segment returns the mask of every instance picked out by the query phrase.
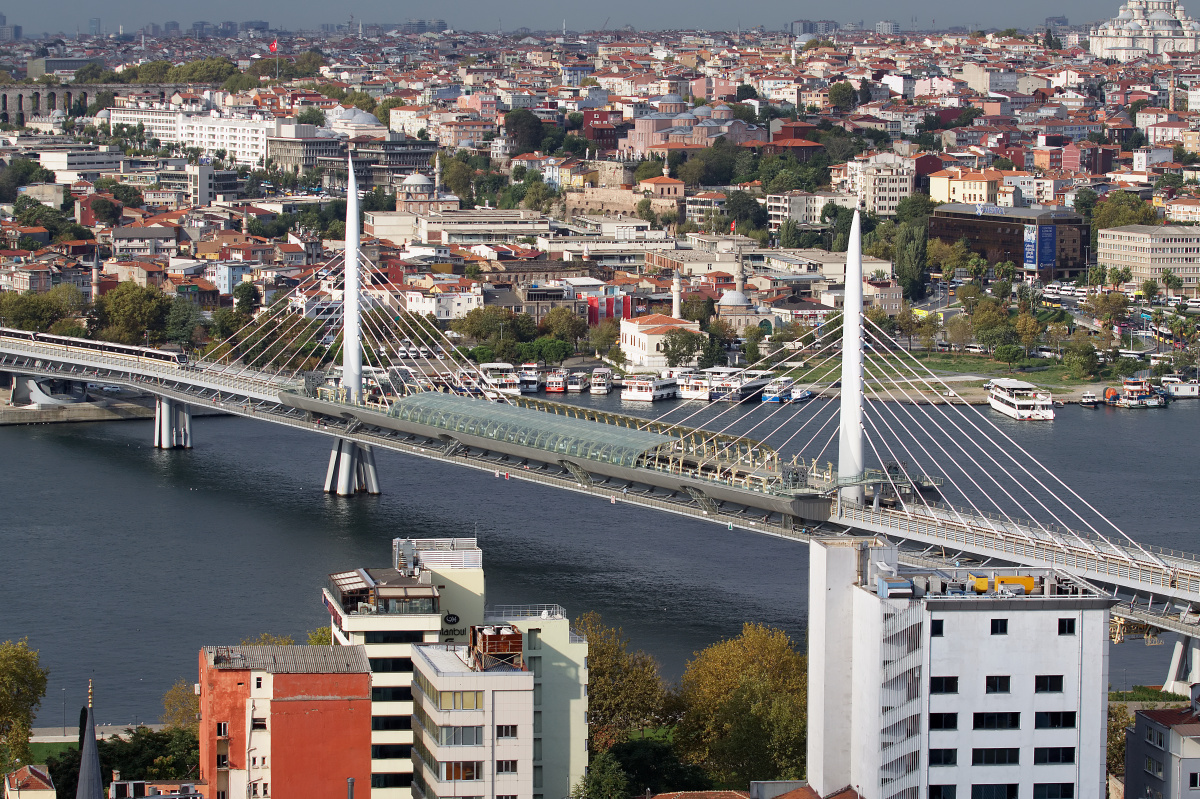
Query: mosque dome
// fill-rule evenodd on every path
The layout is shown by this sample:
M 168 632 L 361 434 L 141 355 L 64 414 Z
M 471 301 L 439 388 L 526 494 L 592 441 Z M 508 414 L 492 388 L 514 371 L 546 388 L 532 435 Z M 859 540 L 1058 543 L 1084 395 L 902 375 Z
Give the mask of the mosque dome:
M 730 308 L 750 308 L 752 304 L 749 298 L 742 292 L 735 290 L 729 290 L 724 293 L 717 304 L 719 307 Z
M 413 173 L 405 178 L 400 184 L 407 189 L 420 189 L 429 190 L 433 188 L 433 183 L 431 179 L 424 175 L 419 173 Z

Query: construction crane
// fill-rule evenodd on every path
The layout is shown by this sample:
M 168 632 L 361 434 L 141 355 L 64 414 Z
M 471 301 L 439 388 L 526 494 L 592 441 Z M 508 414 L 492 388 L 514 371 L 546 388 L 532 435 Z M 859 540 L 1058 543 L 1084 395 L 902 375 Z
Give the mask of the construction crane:
M 601 33 L 605 31 L 610 20 L 611 20 L 611 16 L 607 18 L 606 19 L 601 29 Z

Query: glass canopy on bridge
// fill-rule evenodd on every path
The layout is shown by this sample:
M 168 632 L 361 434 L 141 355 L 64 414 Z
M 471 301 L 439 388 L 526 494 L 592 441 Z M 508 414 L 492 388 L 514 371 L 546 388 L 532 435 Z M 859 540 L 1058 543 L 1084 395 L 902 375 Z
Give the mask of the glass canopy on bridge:
M 422 392 L 397 399 L 387 414 L 401 420 L 430 426 L 452 433 L 460 433 L 482 437 L 552 453 L 629 467 L 637 466 L 642 456 L 649 456 L 661 448 L 676 443 L 677 439 L 651 431 L 605 424 L 580 418 L 554 415 L 531 409 L 446 393 Z

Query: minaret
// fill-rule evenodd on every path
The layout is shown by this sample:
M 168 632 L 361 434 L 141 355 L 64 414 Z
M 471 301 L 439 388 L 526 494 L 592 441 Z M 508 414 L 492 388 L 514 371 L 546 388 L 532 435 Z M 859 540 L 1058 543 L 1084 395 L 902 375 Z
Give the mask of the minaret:
M 838 479 L 855 478 L 862 474 L 864 469 L 862 415 L 862 383 L 863 341 L 862 326 L 863 281 L 861 221 L 859 210 L 855 210 L 848 244 L 842 324 L 842 359 Z M 864 491 L 862 485 L 848 485 L 839 489 L 842 500 L 863 503 Z
M 100 270 L 99 253 L 98 248 L 94 254 L 91 272 L 91 299 L 93 303 L 100 297 Z
M 103 799 L 104 794 L 96 736 L 93 708 L 93 681 L 89 679 L 87 711 L 78 776 L 76 799 Z
M 435 154 L 434 175 L 434 199 L 436 200 L 440 195 L 441 178 L 440 157 L 440 152 Z
M 676 319 L 682 319 L 682 285 L 680 272 L 676 269 L 673 276 L 671 293 L 672 299 L 672 307 L 671 316 Z
M 349 156 L 348 180 L 345 227 L 343 319 L 343 363 L 342 386 L 347 389 L 346 401 L 356 405 L 361 399 L 362 373 L 359 292 L 359 201 L 352 157 Z
M 735 290 L 740 293 L 744 293 L 745 280 L 744 269 L 744 264 L 739 252 L 737 267 L 735 273 Z

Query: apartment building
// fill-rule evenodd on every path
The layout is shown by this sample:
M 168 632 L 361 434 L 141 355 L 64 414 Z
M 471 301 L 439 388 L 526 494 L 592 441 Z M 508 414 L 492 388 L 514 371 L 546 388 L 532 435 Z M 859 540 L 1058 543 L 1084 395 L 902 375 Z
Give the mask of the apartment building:
M 522 658 L 523 632 L 512 626 L 472 626 L 469 644 L 422 644 L 413 647 L 414 681 L 414 771 L 412 794 L 415 799 L 470 795 L 486 799 L 533 796 L 539 789 L 534 777 L 534 675 Z
M 858 182 L 861 188 L 862 206 L 865 211 L 874 213 L 879 216 L 888 217 L 894 216 L 899 202 L 913 193 L 916 179 L 916 171 L 912 167 L 895 164 L 880 163 L 864 165 Z
M 1140 283 L 1146 280 L 1160 281 L 1164 270 L 1169 269 L 1183 281 L 1181 294 L 1188 297 L 1200 297 L 1200 230 L 1190 226 L 1160 226 L 1130 225 L 1098 231 L 1097 262 L 1106 268 L 1127 267 L 1131 270 L 1133 282 Z
M 824 797 L 851 784 L 866 799 L 1088 799 L 1105 796 L 1109 609 L 1115 601 L 1057 570 L 1017 568 L 907 568 L 900 565 L 897 548 L 882 540 L 824 539 L 810 543 L 808 780 L 816 794 Z
M 833 203 L 838 206 L 852 209 L 857 207 L 858 199 L 857 195 L 837 192 L 816 192 L 793 191 L 782 194 L 767 195 L 766 202 L 770 232 L 777 232 L 780 225 L 789 219 L 800 225 L 821 224 L 821 213 L 826 204 Z
M 348 777 L 366 785 L 370 775 L 371 675 L 364 647 L 292 646 L 208 646 L 199 652 L 200 759 L 199 788 L 205 799 L 241 799 L 245 797 L 273 797 L 280 799 L 341 795 Z
M 1200 790 L 1200 685 L 1193 684 L 1190 689 L 1191 699 L 1188 706 L 1173 708 L 1147 708 L 1136 711 L 1134 727 L 1127 728 L 1125 736 L 1125 795 L 1133 799 L 1187 799 Z

